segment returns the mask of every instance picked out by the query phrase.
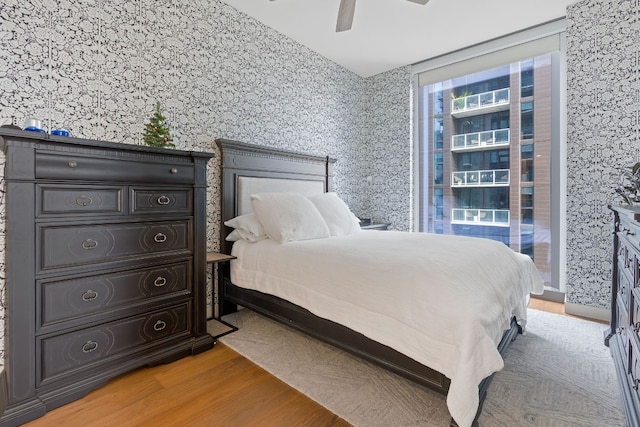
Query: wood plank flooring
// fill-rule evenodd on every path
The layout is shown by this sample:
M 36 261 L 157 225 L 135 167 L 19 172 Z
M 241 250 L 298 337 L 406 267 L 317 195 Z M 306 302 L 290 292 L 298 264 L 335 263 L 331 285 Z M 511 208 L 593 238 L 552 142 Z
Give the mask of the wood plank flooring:
M 227 426 L 231 427 L 330 426 L 342 427 L 350 424 L 273 376 L 255 364 L 219 342 L 214 348 L 196 356 L 184 358 L 170 364 L 140 369 L 115 379 L 81 399 L 51 411 L 44 416 L 25 425 L 29 427 L 61 426 L 72 427 L 151 426 Z M 564 304 L 535 299 L 531 299 L 530 307 L 556 313 L 564 313 Z
M 170 364 L 140 369 L 115 379 L 81 399 L 51 411 L 44 416 L 25 425 L 29 427 L 62 426 L 66 427 L 161 426 L 257 426 L 263 427 L 296 426 L 351 426 L 347 422 L 224 345 L 218 342 L 213 349 L 192 357 L 186 357 Z
M 530 301 L 529 306 L 531 308 L 549 312 L 558 314 L 562 314 L 571 317 L 579 318 L 597 322 L 605 324 L 609 324 L 607 322 L 595 319 L 590 319 L 565 313 L 565 308 L 564 304 L 532 297 Z
M 552 301 L 544 300 L 537 298 L 531 297 L 529 305 L 530 308 L 548 312 L 559 314 L 565 314 L 564 308 L 564 304 Z

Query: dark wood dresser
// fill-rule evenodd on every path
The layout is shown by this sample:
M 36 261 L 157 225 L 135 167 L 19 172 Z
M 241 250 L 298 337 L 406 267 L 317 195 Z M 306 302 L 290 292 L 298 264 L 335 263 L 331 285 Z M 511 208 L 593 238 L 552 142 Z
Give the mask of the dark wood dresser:
M 172 150 L 63 137 L 0 128 L 0 146 L 6 154 L 5 180 L 6 200 L 6 305 L 5 369 L 7 384 L 8 407 L 0 419 L 1 426 L 18 425 L 43 415 L 46 411 L 77 399 L 116 376 L 142 366 L 168 362 L 212 348 L 214 340 L 206 331 L 206 165 L 213 154 Z
M 613 243 L 612 290 L 610 329 L 605 333 L 605 342 L 610 348 L 620 385 L 628 426 L 640 426 L 640 277 L 640 206 L 627 207 L 615 206 L 610 206 L 614 214 L 615 229 Z

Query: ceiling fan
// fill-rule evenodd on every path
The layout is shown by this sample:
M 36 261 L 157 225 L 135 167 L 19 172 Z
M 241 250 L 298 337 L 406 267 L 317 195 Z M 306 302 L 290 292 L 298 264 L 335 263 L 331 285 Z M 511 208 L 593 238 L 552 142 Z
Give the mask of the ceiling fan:
M 336 28 L 336 32 L 340 32 L 345 31 L 351 29 L 352 24 L 354 15 L 355 7 L 355 0 L 341 0 L 339 7 Z M 408 1 L 424 5 L 430 0 L 406 0 Z

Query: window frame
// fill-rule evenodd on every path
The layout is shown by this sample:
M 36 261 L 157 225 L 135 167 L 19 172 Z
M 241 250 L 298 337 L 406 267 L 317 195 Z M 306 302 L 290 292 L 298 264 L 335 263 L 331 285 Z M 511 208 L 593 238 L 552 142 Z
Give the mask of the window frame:
M 422 183 L 421 171 L 420 122 L 420 102 L 419 97 L 421 75 L 427 71 L 454 67 L 458 63 L 474 60 L 482 61 L 483 56 L 488 56 L 493 61 L 501 49 L 512 49 L 518 46 L 554 35 L 558 37 L 559 51 L 553 54 L 552 67 L 552 107 L 551 176 L 551 251 L 552 255 L 551 270 L 551 280 L 553 287 L 546 290 L 547 297 L 551 299 L 563 300 L 566 284 L 566 158 L 566 106 L 567 102 L 566 89 L 567 82 L 566 67 L 566 22 L 564 18 L 542 25 L 433 58 L 413 65 L 411 71 L 412 76 L 413 108 L 412 115 L 413 139 L 412 150 L 414 183 Z M 413 189 L 413 220 L 414 231 L 419 231 L 420 224 L 421 194 L 422 185 L 415 185 Z

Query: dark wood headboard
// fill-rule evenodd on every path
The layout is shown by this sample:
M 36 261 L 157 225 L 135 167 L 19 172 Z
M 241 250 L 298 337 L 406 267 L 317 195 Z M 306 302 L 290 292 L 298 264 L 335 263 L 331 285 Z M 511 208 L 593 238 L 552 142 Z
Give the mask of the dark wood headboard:
M 239 180 L 243 177 L 280 179 L 296 181 L 321 181 L 325 192 L 334 190 L 334 167 L 336 160 L 329 157 L 317 156 L 245 143 L 224 139 L 217 139 L 216 142 L 220 149 L 222 162 L 221 169 L 221 219 L 223 223 L 239 214 L 237 197 Z M 221 252 L 230 253 L 232 244 L 224 239 L 231 232 L 230 228 L 222 225 L 220 238 Z

